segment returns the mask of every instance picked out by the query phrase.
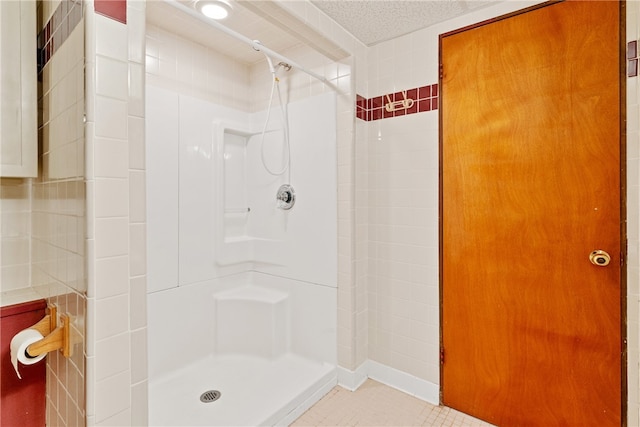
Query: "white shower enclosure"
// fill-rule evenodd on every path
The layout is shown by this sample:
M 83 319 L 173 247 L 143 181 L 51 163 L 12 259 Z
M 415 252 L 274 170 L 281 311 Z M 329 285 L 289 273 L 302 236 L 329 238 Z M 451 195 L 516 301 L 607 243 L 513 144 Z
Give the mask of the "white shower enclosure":
M 149 405 L 151 425 L 276 425 L 289 423 L 336 384 L 337 212 L 336 187 L 336 95 L 330 92 L 287 104 L 290 143 L 291 169 L 277 177 L 266 172 L 260 150 L 272 171 L 282 169 L 288 152 L 283 136 L 283 124 L 276 106 L 263 139 L 262 133 L 266 112 L 248 113 L 147 84 L 146 100 Z M 282 184 L 292 184 L 296 193 L 296 204 L 289 210 L 279 209 L 275 195 Z M 215 402 L 202 403 L 199 396 L 214 389 L 220 396 Z

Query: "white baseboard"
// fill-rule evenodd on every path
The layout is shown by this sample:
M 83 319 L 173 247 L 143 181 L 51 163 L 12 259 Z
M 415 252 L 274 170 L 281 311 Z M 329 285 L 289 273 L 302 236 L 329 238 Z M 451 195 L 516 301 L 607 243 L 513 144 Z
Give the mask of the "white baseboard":
M 368 376 L 368 370 L 367 361 L 366 361 L 358 367 L 355 371 L 351 371 L 345 368 L 338 367 L 338 384 L 343 387 L 351 391 L 355 391 L 357 389 L 367 380 Z
M 420 378 L 374 361 L 368 359 L 368 377 L 435 405 L 439 405 L 439 401 L 440 389 L 439 385 Z
M 338 384 L 349 390 L 354 391 L 364 383 L 368 377 L 370 378 L 435 405 L 439 405 L 440 388 L 438 384 L 433 383 L 415 376 L 371 360 L 367 360 L 354 371 L 338 367 Z

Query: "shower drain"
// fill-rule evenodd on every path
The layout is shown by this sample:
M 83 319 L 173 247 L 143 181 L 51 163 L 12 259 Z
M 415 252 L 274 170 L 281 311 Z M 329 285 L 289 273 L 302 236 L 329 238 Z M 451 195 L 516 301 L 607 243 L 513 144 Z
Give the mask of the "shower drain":
M 221 397 L 221 392 L 217 390 L 211 390 L 204 392 L 200 397 L 200 401 L 204 403 L 208 403 L 213 402 L 217 400 Z

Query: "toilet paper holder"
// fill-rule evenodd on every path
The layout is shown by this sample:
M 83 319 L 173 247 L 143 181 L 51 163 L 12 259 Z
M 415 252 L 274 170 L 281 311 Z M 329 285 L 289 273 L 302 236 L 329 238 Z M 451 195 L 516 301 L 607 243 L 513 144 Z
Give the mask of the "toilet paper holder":
M 57 308 L 54 304 L 47 307 L 47 314 L 38 322 L 29 328 L 37 330 L 44 338 L 28 346 L 25 352 L 28 357 L 34 358 L 42 354 L 57 350 L 61 350 L 63 355 L 67 358 L 71 356 L 70 330 L 70 317 L 67 313 L 59 315 L 62 325 L 57 326 Z

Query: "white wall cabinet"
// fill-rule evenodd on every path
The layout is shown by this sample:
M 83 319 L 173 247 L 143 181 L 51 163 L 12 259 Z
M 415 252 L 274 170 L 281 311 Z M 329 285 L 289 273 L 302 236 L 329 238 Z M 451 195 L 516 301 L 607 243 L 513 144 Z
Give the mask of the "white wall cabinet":
M 37 177 L 37 117 L 36 10 L 35 1 L 24 0 L 20 1 L 0 1 L 0 177 Z

